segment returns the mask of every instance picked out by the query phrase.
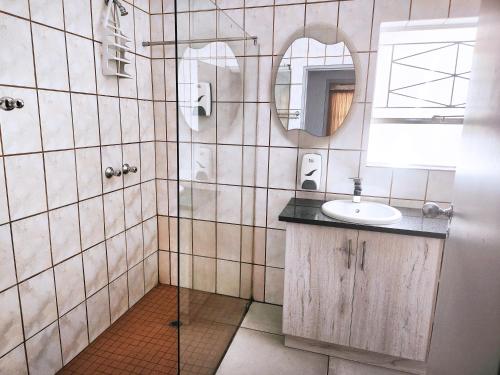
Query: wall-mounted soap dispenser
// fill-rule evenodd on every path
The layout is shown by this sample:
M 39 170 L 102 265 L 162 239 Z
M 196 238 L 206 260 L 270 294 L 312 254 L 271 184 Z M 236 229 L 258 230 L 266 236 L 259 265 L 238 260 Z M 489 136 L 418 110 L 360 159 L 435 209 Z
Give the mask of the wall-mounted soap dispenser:
M 309 154 L 305 154 L 302 159 L 301 170 L 301 188 L 307 190 L 319 190 L 320 186 L 321 179 L 322 163 L 322 158 L 320 154 L 315 154 L 311 153 Z

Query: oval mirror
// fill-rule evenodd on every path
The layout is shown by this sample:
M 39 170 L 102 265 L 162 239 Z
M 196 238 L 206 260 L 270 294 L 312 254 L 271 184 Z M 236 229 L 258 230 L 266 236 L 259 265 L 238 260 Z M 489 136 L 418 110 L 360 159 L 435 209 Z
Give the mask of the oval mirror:
M 304 37 L 295 40 L 288 48 L 282 58 L 276 73 L 274 89 L 277 115 L 286 130 L 300 129 L 316 136 L 328 136 L 334 134 L 342 125 L 349 112 L 354 97 L 355 87 L 355 68 L 351 54 L 344 41 L 328 45 L 311 38 Z

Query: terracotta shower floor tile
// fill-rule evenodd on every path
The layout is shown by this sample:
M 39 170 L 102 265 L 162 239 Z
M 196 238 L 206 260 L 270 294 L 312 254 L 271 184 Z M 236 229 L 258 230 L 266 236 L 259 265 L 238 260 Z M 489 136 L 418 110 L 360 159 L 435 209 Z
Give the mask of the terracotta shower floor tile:
M 160 284 L 152 290 L 60 371 L 59 374 L 177 374 L 177 339 L 178 329 L 170 326 L 170 322 L 177 319 L 177 288 Z M 181 374 L 213 374 L 227 349 L 246 311 L 247 300 L 184 289 L 180 291 L 182 325 L 180 329 L 181 365 Z

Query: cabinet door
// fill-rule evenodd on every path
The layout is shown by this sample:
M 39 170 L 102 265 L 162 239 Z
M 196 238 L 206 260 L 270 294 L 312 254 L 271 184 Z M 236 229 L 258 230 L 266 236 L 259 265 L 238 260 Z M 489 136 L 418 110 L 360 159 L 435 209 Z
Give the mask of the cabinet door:
M 288 223 L 286 233 L 285 280 L 284 287 L 283 329 L 285 334 L 343 345 L 348 345 L 352 308 L 352 295 L 354 283 L 355 259 L 355 253 L 357 238 L 357 231 L 309 225 Z M 349 258 L 349 242 L 351 246 L 351 254 Z
M 355 280 L 353 312 L 350 345 L 354 347 L 398 357 L 422 361 L 426 359 L 431 330 L 443 244 L 442 240 L 419 237 L 360 231 L 358 239 L 357 260 L 357 267 Z

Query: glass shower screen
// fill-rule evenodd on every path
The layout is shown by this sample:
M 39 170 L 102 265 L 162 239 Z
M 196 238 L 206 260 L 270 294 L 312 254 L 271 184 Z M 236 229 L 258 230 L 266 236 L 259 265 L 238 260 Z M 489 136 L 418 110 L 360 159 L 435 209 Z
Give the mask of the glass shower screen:
M 169 181 L 171 215 L 169 219 L 170 235 L 170 266 L 172 283 L 179 286 L 179 348 L 180 374 L 214 374 L 244 315 L 252 295 L 254 220 L 256 186 L 255 181 L 258 86 L 258 41 L 244 30 L 244 9 L 220 9 L 209 0 L 193 1 L 177 1 L 175 66 L 176 70 L 177 120 L 175 143 L 168 142 L 169 168 L 176 171 L 176 181 Z

